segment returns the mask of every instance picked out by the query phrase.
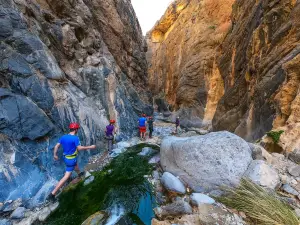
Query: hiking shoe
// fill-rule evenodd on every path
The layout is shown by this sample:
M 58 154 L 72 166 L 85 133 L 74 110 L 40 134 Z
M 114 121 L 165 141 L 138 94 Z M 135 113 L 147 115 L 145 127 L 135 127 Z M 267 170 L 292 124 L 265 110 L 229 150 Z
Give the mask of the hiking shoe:
M 85 173 L 84 172 L 80 172 L 78 175 L 78 177 L 80 177 L 84 176 Z
M 46 201 L 53 203 L 57 200 L 56 199 L 55 195 L 54 195 L 51 193 L 50 193 L 47 198 Z

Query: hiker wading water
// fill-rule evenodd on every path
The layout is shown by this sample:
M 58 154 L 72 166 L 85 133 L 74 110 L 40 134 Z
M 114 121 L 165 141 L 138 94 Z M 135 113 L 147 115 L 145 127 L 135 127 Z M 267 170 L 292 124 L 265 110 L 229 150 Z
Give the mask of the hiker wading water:
M 149 138 L 152 138 L 153 128 L 153 122 L 154 124 L 153 118 L 154 117 L 150 116 L 148 118 L 147 124 L 148 123 L 149 134 Z
M 140 138 L 145 140 L 146 129 L 146 125 L 147 121 L 146 116 L 145 114 L 142 114 L 141 117 L 140 116 L 138 123 L 139 121 L 139 126 Z
M 48 197 L 48 201 L 54 202 L 55 200 L 55 196 L 59 190 L 67 181 L 70 177 L 73 171 L 75 170 L 79 177 L 81 175 L 80 170 L 77 163 L 77 159 L 78 151 L 86 150 L 91 149 L 95 149 L 96 147 L 95 145 L 87 146 L 81 146 L 79 138 L 76 134 L 77 134 L 80 127 L 78 123 L 71 123 L 69 127 L 70 131 L 70 133 L 61 137 L 59 141 L 54 148 L 54 160 L 58 160 L 57 152 L 60 146 L 64 147 L 63 148 L 63 158 L 66 165 L 66 171 L 64 176 L 59 182 L 55 188 Z
M 106 127 L 106 132 L 105 130 L 106 137 L 108 144 L 108 153 L 111 153 L 113 146 L 114 135 L 116 132 L 115 126 L 114 125 L 116 121 L 114 120 L 110 120 L 110 124 L 107 126 Z

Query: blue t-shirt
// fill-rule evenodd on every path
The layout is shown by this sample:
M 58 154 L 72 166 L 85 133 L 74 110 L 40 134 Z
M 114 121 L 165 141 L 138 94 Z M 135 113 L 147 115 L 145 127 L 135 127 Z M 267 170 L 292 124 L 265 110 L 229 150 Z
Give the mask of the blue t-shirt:
M 77 148 L 80 144 L 80 141 L 78 136 L 74 135 L 67 134 L 67 135 L 62 136 L 59 141 L 63 148 L 63 154 L 66 155 L 70 155 L 74 154 Z
M 141 127 L 145 127 L 146 119 L 147 118 L 142 117 L 140 118 L 139 119 L 139 126 Z

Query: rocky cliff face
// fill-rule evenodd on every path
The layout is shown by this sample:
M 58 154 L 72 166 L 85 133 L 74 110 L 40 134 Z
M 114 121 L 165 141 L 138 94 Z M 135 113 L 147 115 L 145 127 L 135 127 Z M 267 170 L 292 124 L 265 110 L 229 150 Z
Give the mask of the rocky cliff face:
M 182 122 L 188 125 L 195 126 L 200 126 L 211 122 L 215 112 L 216 106 L 224 91 L 223 81 L 218 68 L 216 59 L 216 55 L 218 47 L 223 40 L 227 32 L 231 25 L 230 18 L 233 0 L 179 0 L 171 4 L 165 14 L 148 34 L 148 39 L 149 50 L 148 54 L 149 66 L 149 80 L 152 91 L 159 97 L 164 97 L 170 105 L 172 109 L 179 110 L 179 115 L 183 115 L 187 120 Z
M 300 35 L 299 30 L 300 2 L 293 0 L 271 1 L 242 0 L 238 1 L 224 1 L 196 0 L 186 1 L 181 0 L 174 3 L 149 34 L 148 39 L 150 48 L 149 55 L 149 72 L 151 87 L 159 97 L 165 96 L 168 103 L 184 117 L 193 120 L 192 126 L 205 124 L 213 119 L 213 130 L 229 130 L 250 141 L 259 139 L 272 129 L 285 131 L 281 137 L 280 145 L 284 150 L 291 151 L 300 147 L 299 134 L 299 41 Z M 199 124 L 195 118 L 198 117 Z
M 290 151 L 300 144 L 298 140 L 299 134 L 299 82 L 300 72 L 299 67 L 300 63 L 299 48 L 300 33 L 299 31 L 300 25 L 299 21 L 300 11 L 300 6 L 299 1 L 290 0 L 272 1 L 256 1 L 237 1 L 233 6 L 233 26 L 222 45 L 222 48 L 218 62 L 220 72 L 224 81 L 225 93 L 218 105 L 214 120 L 214 126 L 216 130 L 221 130 L 225 129 L 233 132 L 249 140 L 255 140 L 263 136 L 265 133 L 273 128 L 286 131 L 281 138 L 284 149 Z
M 0 201 L 21 197 L 25 199 L 32 198 L 35 203 L 44 199 L 46 193 L 54 182 L 51 177 L 61 177 L 64 167 L 62 161 L 54 162 L 52 155 L 53 148 L 59 136 L 68 130 L 68 124 L 72 121 L 78 121 L 81 125 L 80 136 L 83 144 L 97 143 L 100 149 L 103 147 L 104 128 L 108 122 L 109 118 L 116 118 L 120 132 L 120 138 L 125 138 L 133 134 L 137 118 L 137 113 L 142 112 L 151 113 L 151 107 L 143 102 L 149 102 L 149 93 L 145 91 L 147 62 L 145 56 L 146 49 L 140 28 L 131 4 L 129 0 L 93 0 L 89 1 L 45 0 L 31 0 L 27 1 L 19 0 L 0 0 L 0 121 Z M 80 153 L 79 161 L 83 164 L 90 152 Z

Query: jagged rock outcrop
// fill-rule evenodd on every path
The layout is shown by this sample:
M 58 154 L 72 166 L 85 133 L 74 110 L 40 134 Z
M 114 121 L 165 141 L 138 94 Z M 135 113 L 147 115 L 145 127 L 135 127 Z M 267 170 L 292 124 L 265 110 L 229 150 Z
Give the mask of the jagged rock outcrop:
M 172 3 L 165 14 L 148 34 L 147 39 L 149 50 L 147 54 L 149 65 L 149 81 L 151 89 L 158 98 L 164 97 L 170 105 L 171 110 L 180 110 L 179 115 L 184 115 L 185 120 L 182 117 L 182 125 L 199 126 L 210 123 L 214 115 L 217 103 L 222 96 L 224 91 L 223 82 L 216 61 L 216 50 L 224 38 L 231 25 L 230 17 L 232 4 L 235 0 L 178 0 Z
M 152 108 L 145 103 L 149 102 L 151 97 L 145 88 L 146 81 L 147 65 L 145 54 L 146 49 L 141 30 L 130 1 L 126 0 L 94 0 L 90 1 L 44 0 L 31 0 L 27 1 L 19 0 L 0 0 L 0 136 L 0 201 L 21 197 L 25 199 L 32 198 L 36 202 L 45 199 L 45 193 L 50 190 L 54 180 L 48 177 L 60 177 L 64 169 L 63 162 L 53 162 L 53 147 L 56 143 L 59 136 L 67 131 L 68 124 L 72 121 L 78 121 L 81 125 L 80 136 L 83 144 L 89 144 L 96 143 L 101 150 L 105 126 L 110 118 L 117 118 L 121 138 L 132 135 L 136 126 L 137 113 L 144 112 L 151 113 Z M 84 163 L 90 152 L 80 153 L 79 162 Z
M 286 131 L 282 136 L 284 149 L 289 150 L 293 150 L 295 144 L 298 146 L 300 142 L 295 140 L 299 133 L 299 94 L 298 96 L 300 71 L 299 42 L 300 35 L 299 30 L 300 24 L 298 19 L 300 15 L 300 5 L 298 1 L 291 0 L 273 1 L 246 1 L 242 0 L 235 3 L 233 7 L 232 19 L 234 24 L 223 43 L 218 63 L 221 75 L 224 80 L 225 93 L 218 105 L 214 121 L 214 127 L 217 131 L 225 129 L 233 132 L 249 140 L 254 140 L 262 137 L 265 133 L 273 128 L 278 128 Z

